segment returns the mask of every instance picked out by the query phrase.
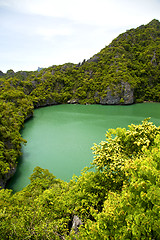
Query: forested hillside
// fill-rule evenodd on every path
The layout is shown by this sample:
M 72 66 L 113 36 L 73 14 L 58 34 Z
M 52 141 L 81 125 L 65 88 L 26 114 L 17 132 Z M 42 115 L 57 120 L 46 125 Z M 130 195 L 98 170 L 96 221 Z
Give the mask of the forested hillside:
M 129 130 L 119 128 L 109 130 L 106 135 L 106 139 L 98 145 L 94 145 L 93 152 L 95 156 L 92 165 L 96 171 L 89 171 L 85 170 L 80 177 L 75 177 L 67 183 L 55 178 L 55 176 L 48 171 L 37 167 L 34 171 L 30 178 L 31 183 L 21 191 L 13 195 L 10 190 L 0 190 L 0 231 L 1 239 L 74 239 L 84 239 L 89 240 L 98 239 L 123 239 L 136 239 L 141 240 L 160 239 L 160 144 L 160 127 L 156 127 L 146 119 L 139 125 L 133 125 L 129 126 Z
M 90 59 L 81 63 L 77 64 L 68 63 L 63 65 L 54 66 L 34 72 L 20 72 L 14 73 L 11 69 L 5 74 L 1 73 L 2 77 L 1 78 L 13 87 L 22 91 L 30 97 L 33 102 L 35 107 L 52 104 L 61 103 L 74 102 L 82 104 L 88 103 L 117 104 L 130 104 L 134 102 L 153 101 L 160 101 L 159 93 L 160 87 L 160 22 L 157 20 L 153 20 L 149 24 L 140 26 L 136 29 L 131 29 L 120 35 L 115 39 L 111 43 Z
M 31 177 L 31 184 L 20 192 L 13 195 L 10 190 L 0 190 L 0 197 L 1 210 L 0 217 L 1 226 L 0 231 L 1 239 L 74 239 L 74 231 L 71 231 L 74 216 L 79 216 L 83 225 L 75 239 L 160 239 L 159 222 L 159 201 L 160 197 L 159 186 L 159 152 L 160 144 L 159 139 L 160 129 L 145 120 L 140 126 L 131 125 L 130 130 L 120 129 L 110 131 L 107 135 L 107 140 L 94 147 L 95 160 L 92 162 L 96 172 L 84 172 L 81 177 L 74 179 L 67 183 L 57 179 L 46 170 L 37 168 Z M 153 101 L 160 102 L 160 23 L 157 19 L 148 24 L 127 31 L 119 36 L 93 57 L 78 64 L 67 63 L 62 65 L 48 67 L 38 71 L 29 72 L 8 70 L 6 74 L 0 72 L 0 184 L 3 188 L 6 182 L 15 171 L 18 157 L 21 153 L 21 144 L 27 142 L 20 136 L 20 130 L 23 126 L 25 120 L 33 115 L 34 108 L 50 105 L 65 103 L 96 104 L 129 104 L 146 101 Z M 112 138 L 115 133 L 116 138 Z

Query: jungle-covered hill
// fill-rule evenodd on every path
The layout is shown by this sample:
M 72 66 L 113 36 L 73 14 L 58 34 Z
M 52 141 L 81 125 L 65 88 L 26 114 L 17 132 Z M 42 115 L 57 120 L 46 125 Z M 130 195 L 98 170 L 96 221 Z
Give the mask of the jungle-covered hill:
M 96 172 L 84 172 L 80 178 L 73 179 L 68 183 L 58 180 L 46 170 L 37 168 L 31 177 L 31 184 L 22 191 L 13 195 L 7 190 L 0 190 L 0 235 L 2 239 L 65 239 L 75 239 L 71 234 L 71 227 L 74 216 L 79 216 L 83 224 L 78 239 L 160 239 L 159 223 L 160 193 L 159 187 L 160 161 L 159 129 L 145 120 L 142 125 L 136 126 L 132 125 L 129 130 L 119 129 L 109 132 L 106 140 L 93 148 L 95 156 L 93 164 Z M 26 142 L 20 135 L 20 131 L 26 119 L 33 115 L 34 108 L 48 105 L 64 103 L 96 104 L 129 104 L 146 101 L 153 101 L 160 102 L 160 21 L 152 20 L 149 24 L 141 26 L 135 29 L 128 30 L 112 41 L 110 45 L 106 47 L 89 59 L 77 64 L 68 63 L 43 69 L 39 71 L 28 72 L 24 71 L 16 72 L 8 70 L 6 74 L 0 71 L 0 184 L 3 188 L 5 183 L 15 171 L 18 157 L 21 153 L 21 144 Z M 116 137 L 112 139 L 114 133 Z
M 134 102 L 153 101 L 160 101 L 160 26 L 160 22 L 157 20 L 152 20 L 149 24 L 141 26 L 135 29 L 131 29 L 120 35 L 107 46 L 89 60 L 85 60 L 81 63 L 77 64 L 68 63 L 63 65 L 54 66 L 33 72 L 20 72 L 14 73 L 11 69 L 5 74 L 1 73 L 1 86 L 6 85 L 6 84 L 2 82 L 7 80 L 7 83 L 16 89 L 18 89 L 26 94 L 36 106 L 60 103 L 75 102 L 82 104 L 88 103 L 117 104 L 130 104 Z
M 28 72 L 22 71 L 16 73 L 12 70 L 8 70 L 6 74 L 0 72 L 0 179 L 2 179 L 1 186 L 6 179 L 9 178 L 11 173 L 14 173 L 17 158 L 20 154 L 20 143 L 25 141 L 21 137 L 19 132 L 25 120 L 33 114 L 33 109 L 36 107 L 64 103 L 69 103 L 92 104 L 96 103 L 107 104 L 131 104 L 135 102 L 152 101 L 160 102 L 160 22 L 157 20 L 152 20 L 149 24 L 141 26 L 135 29 L 131 29 L 120 35 L 107 46 L 98 53 L 88 60 L 78 64 L 68 63 L 43 69 L 39 71 Z

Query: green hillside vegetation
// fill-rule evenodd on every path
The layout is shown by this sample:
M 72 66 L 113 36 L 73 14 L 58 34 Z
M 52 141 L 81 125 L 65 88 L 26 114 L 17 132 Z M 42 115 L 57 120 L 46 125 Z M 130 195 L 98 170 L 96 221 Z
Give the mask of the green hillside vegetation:
M 0 190 L 0 218 L 1 226 L 0 231 L 1 235 L 1 239 L 91 239 L 145 239 L 160 239 L 160 169 L 160 127 L 156 127 L 146 119 L 139 125 L 131 125 L 128 130 L 119 128 L 109 130 L 106 135 L 106 139 L 99 144 L 93 146 L 94 159 L 92 166 L 95 170 L 94 172 L 85 170 L 80 177 L 75 177 L 67 183 L 55 178 L 49 171 L 36 167 L 30 178 L 31 183 L 21 191 L 14 194 L 9 190 Z M 73 226 L 73 219 L 77 215 L 81 222 L 80 227 Z
M 95 156 L 92 166 L 95 171 L 84 171 L 79 178 L 75 177 L 68 183 L 61 181 L 46 170 L 37 167 L 31 177 L 31 184 L 18 193 L 12 194 L 11 190 L 0 190 L 0 223 L 0 235 L 2 239 L 75 239 L 72 223 L 74 216 L 78 216 L 83 224 L 79 229 L 76 239 L 160 239 L 159 222 L 160 195 L 159 188 L 159 150 L 160 146 L 159 135 L 160 128 L 145 120 L 140 126 L 131 125 L 129 130 L 123 129 L 110 130 L 107 134 L 107 139 L 92 148 Z M 111 43 L 90 59 L 78 64 L 68 63 L 43 69 L 39 71 L 25 72 L 26 71 L 15 72 L 9 69 L 5 75 L 0 70 L 0 184 L 3 188 L 5 183 L 15 171 L 18 157 L 21 153 L 21 145 L 27 142 L 21 137 L 20 132 L 25 120 L 32 116 L 34 108 L 50 105 L 65 103 L 94 104 L 129 104 L 147 101 L 153 101 L 160 102 L 160 23 L 157 19 L 148 24 L 127 31 L 116 38 Z
M 117 98 L 116 104 L 150 101 L 160 101 L 159 91 L 160 87 L 160 24 L 158 20 L 152 20 L 149 24 L 140 26 L 136 29 L 131 29 L 120 35 L 108 46 L 103 49 L 98 53 L 88 60 L 78 64 L 67 63 L 67 64 L 55 66 L 54 65 L 48 68 L 33 72 L 23 72 L 23 71 L 15 73 L 11 70 L 2 76 L 2 79 L 7 80 L 7 82 L 17 89 L 19 87 L 23 92 L 31 97 L 35 107 L 45 105 L 71 102 L 76 102 L 81 104 L 92 103 L 101 103 L 107 104 L 103 101 L 109 93 Z M 125 95 L 126 82 L 131 94 L 133 90 L 133 99 L 127 102 L 127 98 Z

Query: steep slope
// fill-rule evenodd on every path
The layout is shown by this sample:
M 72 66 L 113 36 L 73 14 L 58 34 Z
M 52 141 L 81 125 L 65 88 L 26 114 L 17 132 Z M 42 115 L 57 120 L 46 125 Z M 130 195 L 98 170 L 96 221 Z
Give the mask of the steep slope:
M 35 106 L 41 106 L 58 103 L 70 103 L 75 102 L 83 104 L 88 103 L 115 104 L 131 104 L 135 102 L 150 101 L 160 101 L 159 90 L 160 92 L 160 22 L 157 20 L 152 20 L 149 24 L 140 26 L 139 28 L 129 30 L 115 38 L 111 44 L 103 49 L 98 53 L 88 60 L 78 64 L 73 64 L 69 63 L 62 65 L 49 67 L 40 71 L 32 72 L 29 73 L 23 72 L 14 73 L 10 70 L 4 78 L 14 78 L 18 79 L 17 85 L 21 85 L 25 92 L 31 96 Z
M 23 125 L 24 120 L 33 114 L 33 106 L 36 107 L 64 103 L 69 103 L 92 104 L 96 103 L 105 104 L 131 104 L 135 102 L 152 101 L 160 102 L 160 22 L 157 20 L 152 20 L 149 24 L 141 26 L 135 29 L 131 29 L 120 35 L 115 39 L 111 43 L 90 59 L 81 63 L 77 64 L 68 63 L 63 65 L 54 66 L 33 72 L 27 72 L 23 71 L 15 73 L 12 69 L 5 74 L 0 72 L 0 162 L 1 169 L 0 176 L 4 183 L 8 177 L 9 172 L 14 169 L 18 157 L 20 153 L 20 144 L 23 140 L 18 132 Z
M 97 54 L 87 61 L 84 60 L 83 63 L 77 65 L 73 64 L 65 64 L 61 66 L 53 66 L 47 69 L 43 69 L 39 74 L 34 73 L 34 84 L 38 80 L 40 84 L 31 93 L 32 98 L 38 97 L 38 105 L 58 102 L 77 102 L 82 104 L 89 103 L 114 104 L 132 104 L 133 102 L 152 101 L 160 101 L 159 95 L 160 85 L 160 23 L 159 21 L 153 19 L 149 24 L 141 26 L 136 29 L 131 29 L 120 35 L 108 46 L 103 49 Z
M 152 20 L 149 24 L 140 26 L 136 29 L 131 29 L 120 35 L 115 39 L 113 40 L 111 44 L 103 49 L 90 60 L 94 62 L 96 59 L 96 73 L 95 80 L 100 82 L 103 88 L 104 95 L 107 87 L 111 89 L 113 94 L 120 96 L 119 92 L 121 92 L 121 97 L 124 97 L 125 101 L 125 96 L 123 92 L 123 83 L 127 83 L 134 91 L 134 97 L 135 101 L 160 101 L 159 95 L 160 71 L 160 22 L 156 20 Z

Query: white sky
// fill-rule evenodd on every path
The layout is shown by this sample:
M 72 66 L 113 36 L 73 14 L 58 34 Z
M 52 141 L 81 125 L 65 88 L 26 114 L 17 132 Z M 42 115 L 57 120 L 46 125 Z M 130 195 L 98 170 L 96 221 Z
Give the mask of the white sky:
M 88 59 L 105 47 L 116 37 L 120 34 L 131 28 L 135 28 L 143 24 L 147 24 L 154 19 L 160 20 L 160 0 L 74 0 L 0 0 L 0 70 L 4 72 L 10 69 L 16 71 L 27 70 L 25 71 L 35 70 L 39 67 L 47 67 L 68 62 L 78 63 L 83 61 L 83 59 Z

